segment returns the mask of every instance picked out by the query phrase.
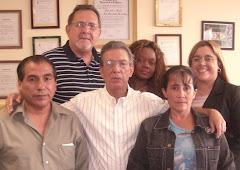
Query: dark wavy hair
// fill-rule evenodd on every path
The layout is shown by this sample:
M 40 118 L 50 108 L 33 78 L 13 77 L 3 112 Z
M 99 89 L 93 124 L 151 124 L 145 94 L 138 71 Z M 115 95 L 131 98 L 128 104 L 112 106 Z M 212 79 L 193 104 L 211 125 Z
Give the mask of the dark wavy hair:
M 156 58 L 156 64 L 155 71 L 152 77 L 149 81 L 148 83 L 148 87 L 147 91 L 155 94 L 158 96 L 163 98 L 164 97 L 161 91 L 163 80 L 163 75 L 165 74 L 166 70 L 166 66 L 164 60 L 164 54 L 157 44 L 155 42 L 144 39 L 142 40 L 140 40 L 136 41 L 130 45 L 130 49 L 135 56 L 135 61 L 137 58 L 137 54 L 144 48 L 150 48 L 155 52 Z M 134 87 L 135 73 L 129 80 L 129 84 L 133 89 Z

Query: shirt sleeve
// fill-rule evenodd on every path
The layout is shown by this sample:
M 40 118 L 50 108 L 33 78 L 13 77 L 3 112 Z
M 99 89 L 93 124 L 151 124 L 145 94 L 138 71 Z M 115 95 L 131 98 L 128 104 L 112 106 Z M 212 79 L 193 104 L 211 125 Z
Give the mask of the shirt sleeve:
M 80 169 L 82 170 L 86 170 L 88 169 L 89 161 L 89 157 L 87 145 L 86 139 L 83 130 L 83 128 L 77 116 L 74 116 L 73 126 L 75 126 L 75 128 L 78 134 L 78 138 L 75 144 L 76 145 L 75 152 L 75 168 L 76 170 Z

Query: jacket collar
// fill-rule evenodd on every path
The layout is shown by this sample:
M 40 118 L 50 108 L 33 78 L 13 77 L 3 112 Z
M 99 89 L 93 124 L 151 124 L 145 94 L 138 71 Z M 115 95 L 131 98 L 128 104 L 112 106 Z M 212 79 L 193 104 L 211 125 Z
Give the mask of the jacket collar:
M 214 83 L 214 85 L 210 94 L 219 94 L 223 93 L 224 90 L 224 86 L 222 84 L 226 83 L 225 82 L 220 76 L 218 76 Z
M 164 128 L 170 129 L 170 125 L 169 120 L 170 109 L 169 108 L 166 112 L 161 115 L 160 115 L 158 119 L 153 127 L 153 129 L 166 129 Z M 203 117 L 207 117 L 206 116 L 198 114 L 192 109 L 194 108 L 191 108 L 191 112 L 193 115 L 193 117 L 195 122 L 195 126 L 194 130 L 195 129 L 198 127 L 209 130 L 209 125 L 204 122 Z

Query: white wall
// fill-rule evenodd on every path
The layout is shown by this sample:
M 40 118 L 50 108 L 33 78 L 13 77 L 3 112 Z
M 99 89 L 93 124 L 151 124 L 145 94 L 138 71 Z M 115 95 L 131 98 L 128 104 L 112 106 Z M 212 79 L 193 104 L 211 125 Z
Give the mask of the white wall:
M 183 0 L 183 5 L 182 7 L 183 11 L 182 18 L 183 20 L 182 27 L 155 27 L 155 1 L 143 0 L 139 0 L 138 3 L 138 39 L 147 39 L 154 40 L 154 34 L 182 34 L 182 48 L 183 64 L 187 66 L 187 59 L 190 51 L 193 45 L 198 42 L 201 38 L 201 20 L 216 21 L 222 21 L 235 22 L 235 50 L 223 50 L 225 64 L 230 81 L 234 84 L 240 85 L 240 79 L 238 73 L 240 70 L 239 66 L 240 60 L 240 40 L 239 36 L 240 24 L 240 16 L 239 12 L 240 0 L 202 0 L 201 1 L 195 0 Z
M 193 45 L 201 39 L 201 20 L 218 21 L 224 21 L 235 22 L 235 50 L 223 50 L 225 63 L 228 75 L 232 83 L 240 85 L 240 79 L 238 75 L 240 58 L 240 38 L 239 40 L 240 21 L 239 8 L 240 4 L 239 0 L 200 0 L 202 1 L 194 0 L 183 0 L 183 15 L 182 13 L 183 22 L 182 27 L 155 27 L 155 0 L 137 0 L 137 35 L 138 39 L 144 39 L 154 40 L 154 34 L 182 34 L 182 48 L 183 64 L 187 66 L 187 57 Z M 22 10 L 23 38 L 23 49 L 0 49 L 0 60 L 20 60 L 28 56 L 32 55 L 32 36 L 56 36 L 60 35 L 62 39 L 62 45 L 66 42 L 67 38 L 65 31 L 65 26 L 67 22 L 67 18 L 76 4 L 81 4 L 85 3 L 85 0 L 60 0 L 60 29 L 31 29 L 30 2 L 29 0 L 0 0 L 0 10 L 15 10 L 19 9 Z

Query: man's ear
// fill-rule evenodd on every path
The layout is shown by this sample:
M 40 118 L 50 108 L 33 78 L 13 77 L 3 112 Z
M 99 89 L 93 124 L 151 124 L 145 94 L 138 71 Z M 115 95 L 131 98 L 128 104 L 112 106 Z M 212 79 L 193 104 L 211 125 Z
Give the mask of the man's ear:
M 103 68 L 103 66 L 100 66 L 99 69 L 100 73 L 102 78 L 104 79 Z
M 165 89 L 163 88 L 161 89 L 163 94 L 166 99 L 167 99 L 167 93 Z
M 22 87 L 22 83 L 19 79 L 18 82 L 18 88 L 21 94 Z
M 66 25 L 65 30 L 68 36 L 69 33 L 70 27 L 69 25 L 68 25 Z

